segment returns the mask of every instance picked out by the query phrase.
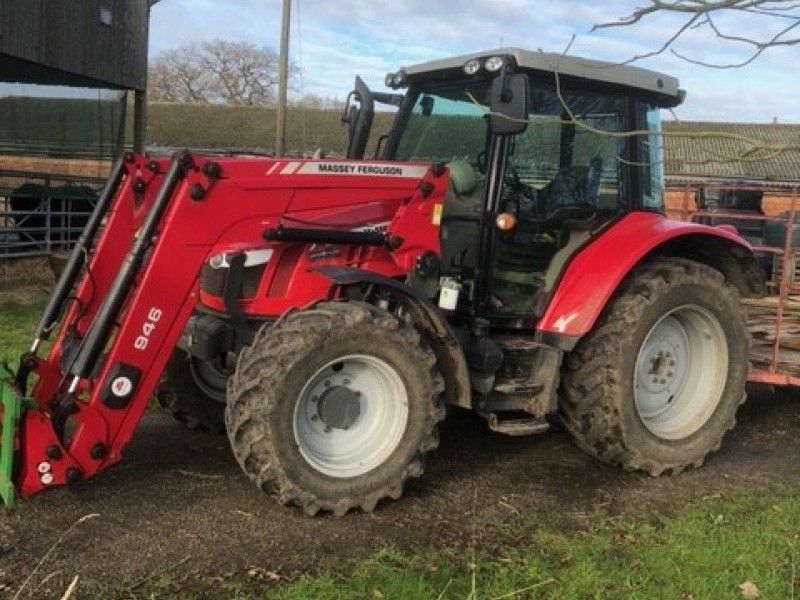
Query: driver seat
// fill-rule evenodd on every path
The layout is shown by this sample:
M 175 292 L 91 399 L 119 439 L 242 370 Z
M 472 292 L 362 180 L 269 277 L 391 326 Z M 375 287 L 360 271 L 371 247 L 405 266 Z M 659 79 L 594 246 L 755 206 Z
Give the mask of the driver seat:
M 442 264 L 444 273 L 460 269 L 474 270 L 476 263 L 476 253 L 479 230 L 479 225 L 484 203 L 484 185 L 468 160 L 454 160 L 447 164 L 450 176 L 450 185 L 445 196 L 441 223 L 440 238 L 442 253 Z

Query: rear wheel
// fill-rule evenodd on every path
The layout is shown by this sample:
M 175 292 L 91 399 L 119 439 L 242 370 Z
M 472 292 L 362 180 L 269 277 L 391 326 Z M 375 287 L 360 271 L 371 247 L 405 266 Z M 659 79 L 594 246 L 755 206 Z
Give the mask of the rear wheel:
M 681 259 L 657 259 L 636 270 L 623 285 L 594 328 L 567 358 L 562 387 L 561 410 L 566 426 L 580 446 L 602 460 L 657 475 L 664 472 L 677 473 L 689 466 L 700 466 L 708 453 L 719 449 L 724 433 L 734 426 L 736 409 L 745 399 L 744 387 L 748 368 L 748 340 L 744 313 L 736 291 L 718 271 L 699 263 Z
M 383 497 L 399 498 L 405 479 L 422 475 L 424 455 L 438 446 L 437 424 L 446 414 L 440 397 L 444 387 L 433 352 L 424 343 L 416 330 L 388 313 L 362 303 L 321 303 L 314 309 L 295 312 L 259 331 L 252 345 L 241 352 L 235 373 L 229 380 L 225 423 L 235 456 L 248 477 L 283 504 L 296 503 L 309 515 L 325 509 L 340 515 L 355 507 L 370 512 Z

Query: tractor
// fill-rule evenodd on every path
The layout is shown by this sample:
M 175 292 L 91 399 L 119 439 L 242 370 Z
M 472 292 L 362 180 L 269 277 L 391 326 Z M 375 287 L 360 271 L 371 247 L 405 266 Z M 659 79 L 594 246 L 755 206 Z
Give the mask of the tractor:
M 642 69 L 547 53 L 505 48 L 410 66 L 386 76 L 387 92 L 371 92 L 359 77 L 344 114 L 349 136 L 346 158 L 206 157 L 182 151 L 167 159 L 127 154 L 118 161 L 47 304 L 31 345 L 4 387 L 0 491 L 6 505 L 53 487 L 76 484 L 117 463 L 153 395 L 189 424 L 226 431 L 233 453 L 247 477 L 282 504 L 297 504 L 305 513 L 372 511 L 381 500 L 400 498 L 406 480 L 423 475 L 425 456 L 439 446 L 438 429 L 450 406 L 475 411 L 493 431 L 519 437 L 563 426 L 581 448 L 603 461 L 656 476 L 699 466 L 721 443 L 745 397 L 749 342 L 740 298 L 760 294 L 760 275 L 751 248 L 731 227 L 671 221 L 664 216 L 659 110 L 680 104 L 685 95 L 673 77 Z M 394 111 L 391 127 L 376 145 L 374 158 L 365 159 L 376 124 Z

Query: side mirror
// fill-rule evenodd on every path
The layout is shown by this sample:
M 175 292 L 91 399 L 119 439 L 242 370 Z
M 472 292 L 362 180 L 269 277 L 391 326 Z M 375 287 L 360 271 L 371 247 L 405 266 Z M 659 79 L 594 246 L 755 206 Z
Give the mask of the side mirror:
M 372 94 L 362 79 L 356 76 L 355 88 L 349 95 L 342 120 L 348 127 L 348 140 L 347 159 L 363 159 L 374 116 L 374 102 Z M 350 103 L 357 102 L 358 106 Z
M 529 110 L 530 88 L 528 76 L 522 73 L 515 73 L 511 74 L 502 74 L 493 81 L 490 94 L 490 107 L 491 113 L 489 125 L 492 133 L 499 135 L 510 135 L 522 133 L 526 130 Z

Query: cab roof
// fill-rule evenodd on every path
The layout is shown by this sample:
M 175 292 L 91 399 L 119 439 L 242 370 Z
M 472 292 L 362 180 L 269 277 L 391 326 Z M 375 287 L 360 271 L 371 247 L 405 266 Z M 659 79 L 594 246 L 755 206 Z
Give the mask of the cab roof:
M 413 79 L 436 72 L 462 68 L 466 62 L 475 59 L 485 59 L 494 56 L 511 57 L 519 69 L 537 71 L 542 74 L 557 73 L 567 78 L 574 78 L 596 83 L 636 89 L 659 98 L 664 106 L 674 106 L 681 103 L 686 93 L 679 88 L 679 82 L 677 78 L 643 68 L 554 53 L 526 50 L 514 47 L 506 47 L 411 65 L 402 69 L 409 78 Z

